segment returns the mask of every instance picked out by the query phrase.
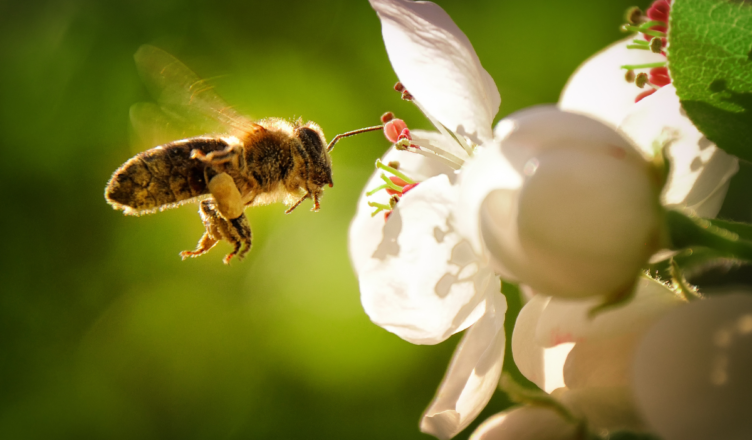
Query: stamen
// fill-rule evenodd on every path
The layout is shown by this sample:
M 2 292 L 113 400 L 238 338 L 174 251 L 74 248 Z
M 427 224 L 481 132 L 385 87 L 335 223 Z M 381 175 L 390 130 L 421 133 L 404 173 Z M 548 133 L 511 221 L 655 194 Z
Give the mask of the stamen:
M 398 81 L 394 86 L 394 90 L 400 92 L 404 91 L 405 89 L 401 82 Z
M 633 43 L 638 45 L 649 46 L 649 42 L 644 40 L 633 39 Z
M 620 68 L 629 70 L 633 70 L 646 68 L 663 67 L 667 65 L 667 62 L 663 61 L 665 62 L 658 62 L 650 63 L 635 65 L 624 65 L 620 66 Z
M 649 47 L 652 53 L 661 53 L 663 49 L 663 40 L 660 38 L 655 37 L 651 40 L 649 44 Z
M 635 83 L 636 86 L 637 84 L 637 87 L 642 88 L 648 83 L 648 76 L 646 73 L 642 72 L 636 76 Z
M 433 158 L 437 159 L 445 164 L 455 170 L 461 169 L 461 164 L 458 164 L 450 160 L 445 157 L 440 155 L 433 151 L 428 149 L 424 150 L 413 145 L 411 145 L 405 150 L 422 155 L 426 157 Z
M 630 25 L 622 25 L 622 30 L 628 32 L 638 32 L 647 35 L 655 37 L 666 37 L 666 33 L 658 31 L 649 29 L 650 27 L 644 28 L 645 25 L 638 27 Z M 660 23 L 665 26 L 665 23 L 652 21 L 650 23 L 654 23 L 653 26 L 657 26 L 661 24 L 655 24 Z
M 397 185 L 393 182 L 387 177 L 383 174 L 382 173 L 380 177 L 385 183 L 387 188 L 391 189 L 397 192 L 401 192 L 402 188 L 402 187 Z
M 381 116 L 381 120 L 382 124 L 385 124 L 394 119 L 394 114 L 391 112 L 386 112 Z
M 641 45 L 631 44 L 626 45 L 627 49 L 649 50 L 651 50 L 651 47 L 647 45 Z
M 411 179 L 401 172 L 392 166 L 383 164 L 379 158 L 376 162 L 376 167 L 388 172 L 400 178 L 409 184 L 413 184 L 418 182 Z
M 453 154 L 431 145 L 430 144 L 416 145 L 412 144 L 415 146 L 419 146 L 423 149 L 429 150 L 433 152 L 437 155 L 443 156 L 446 159 L 450 161 L 455 163 L 461 167 L 464 163 L 464 160 L 458 157 Z
M 634 25 L 640 23 L 643 19 L 643 13 L 639 7 L 632 7 L 627 10 L 625 14 L 625 18 L 627 22 Z
M 391 207 L 377 202 L 368 201 L 368 205 L 372 207 L 379 208 L 376 212 L 371 215 L 374 215 L 378 212 L 382 210 L 391 210 Z
M 625 75 L 625 80 L 630 83 L 634 82 L 635 80 L 635 72 L 632 70 L 628 70 Z
M 383 189 L 386 189 L 388 185 L 384 184 L 377 187 L 370 191 L 366 192 L 366 196 L 370 196 Z
M 635 103 L 639 102 L 640 101 L 646 97 L 651 95 L 656 92 L 656 89 L 651 88 L 651 89 L 645 91 L 639 94 L 635 99 Z
M 399 136 L 407 127 L 403 120 L 399 119 L 392 119 L 384 124 L 384 133 L 386 137 L 390 142 L 395 143 L 399 141 Z
M 669 75 L 667 67 L 658 67 L 650 70 L 650 76 L 649 78 L 651 83 L 659 87 L 662 87 L 670 83 L 671 83 L 671 79 Z

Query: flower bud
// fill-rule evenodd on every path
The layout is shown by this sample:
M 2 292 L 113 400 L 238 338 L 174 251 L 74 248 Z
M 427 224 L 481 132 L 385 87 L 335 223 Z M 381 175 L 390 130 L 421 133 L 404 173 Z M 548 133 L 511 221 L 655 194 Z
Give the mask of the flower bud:
M 462 174 L 463 199 L 472 206 L 460 207 L 460 225 L 475 225 L 498 273 L 527 285 L 538 292 L 553 296 L 572 298 L 623 293 L 632 288 L 642 266 L 657 248 L 662 210 L 658 198 L 661 187 L 651 166 L 631 143 L 614 130 L 593 119 L 552 108 L 538 108 L 515 114 L 497 128 L 497 137 L 504 124 L 505 135 L 475 157 Z
M 747 293 L 735 293 L 693 302 L 673 310 L 664 317 L 645 335 L 636 352 L 633 371 L 633 384 L 635 400 L 649 426 L 664 440 L 744 439 L 752 438 L 752 419 L 750 415 L 750 398 L 752 391 L 752 297 Z

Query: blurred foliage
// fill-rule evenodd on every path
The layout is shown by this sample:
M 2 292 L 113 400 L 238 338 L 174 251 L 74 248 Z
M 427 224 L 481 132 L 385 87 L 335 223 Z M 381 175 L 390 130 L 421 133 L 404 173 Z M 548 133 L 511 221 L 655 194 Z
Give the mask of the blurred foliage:
M 132 55 L 141 44 L 151 43 L 170 51 L 203 77 L 210 79 L 225 99 L 253 117 L 302 117 L 318 122 L 329 135 L 377 123 L 380 115 L 390 109 L 414 127 L 430 128 L 423 115 L 391 90 L 396 81 L 382 45 L 379 20 L 366 1 L 330 0 L 283 2 L 233 1 L 35 0 L 30 2 L 0 2 L 0 123 L 3 158 L 0 165 L 3 195 L 0 315 L 0 439 L 117 438 L 161 439 L 344 438 L 376 439 L 429 438 L 418 431 L 418 421 L 441 380 L 458 337 L 434 347 L 410 345 L 369 322 L 359 303 L 358 287 L 347 257 L 346 235 L 357 197 L 387 143 L 378 133 L 344 140 L 333 154 L 335 187 L 326 192 L 320 213 L 307 212 L 310 202 L 287 217 L 281 204 L 247 210 L 254 234 L 254 248 L 246 260 L 225 267 L 220 260 L 229 248 L 225 243 L 204 257 L 182 262 L 177 252 L 192 248 L 204 229 L 192 205 L 142 218 L 126 217 L 110 208 L 103 199 L 103 187 L 114 170 L 136 152 L 129 144 L 128 109 L 133 103 L 150 99 L 137 74 Z M 633 1 L 439 1 L 473 42 L 484 66 L 495 79 L 503 99 L 499 117 L 530 105 L 555 102 L 570 73 L 587 57 L 619 38 L 623 12 Z M 510 404 L 498 392 L 478 421 Z M 474 425 L 458 437 L 466 439 Z

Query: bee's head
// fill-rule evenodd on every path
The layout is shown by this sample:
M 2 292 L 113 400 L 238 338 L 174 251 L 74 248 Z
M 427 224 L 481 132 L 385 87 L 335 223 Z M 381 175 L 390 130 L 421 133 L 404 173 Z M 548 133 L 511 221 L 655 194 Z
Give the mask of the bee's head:
M 331 159 L 327 151 L 327 146 L 323 132 L 319 126 L 313 122 L 308 121 L 306 124 L 297 126 L 295 130 L 296 135 L 301 142 L 304 149 L 308 155 L 310 161 L 311 167 L 309 171 L 309 181 L 318 187 L 322 187 L 326 185 L 333 186 L 332 174 Z

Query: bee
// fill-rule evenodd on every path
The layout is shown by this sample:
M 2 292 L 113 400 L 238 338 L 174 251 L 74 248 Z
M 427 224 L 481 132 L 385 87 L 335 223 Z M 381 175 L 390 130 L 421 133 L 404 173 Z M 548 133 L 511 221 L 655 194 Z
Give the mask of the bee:
M 244 212 L 246 207 L 281 202 L 288 206 L 286 213 L 290 213 L 306 199 L 313 199 L 313 211 L 318 211 L 324 186 L 333 187 L 331 151 L 337 141 L 345 137 L 380 129 L 384 126 L 375 126 L 340 134 L 327 145 L 323 130 L 315 123 L 271 118 L 255 121 L 240 114 L 222 100 L 209 85 L 173 56 L 155 46 L 143 45 L 134 56 L 139 73 L 159 104 L 136 104 L 131 109 L 131 120 L 135 127 L 162 119 L 167 115 L 174 121 L 199 127 L 210 127 L 211 134 L 178 140 L 160 145 L 138 154 L 115 171 L 105 189 L 105 199 L 113 208 L 135 216 L 157 212 L 191 202 L 199 202 L 199 211 L 205 230 L 195 250 L 180 252 L 182 259 L 203 255 L 221 240 L 229 242 L 234 248 L 223 260 L 227 265 L 234 256 L 241 260 L 249 251 L 252 244 L 251 228 Z

